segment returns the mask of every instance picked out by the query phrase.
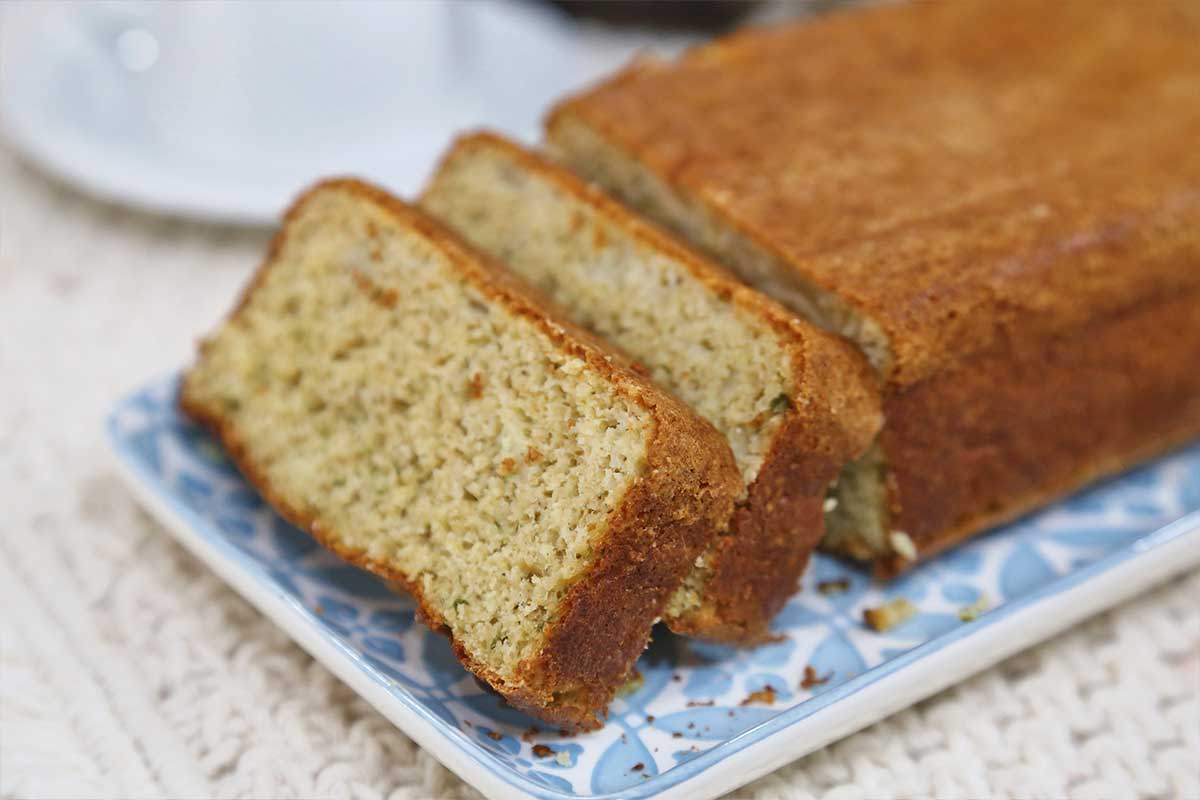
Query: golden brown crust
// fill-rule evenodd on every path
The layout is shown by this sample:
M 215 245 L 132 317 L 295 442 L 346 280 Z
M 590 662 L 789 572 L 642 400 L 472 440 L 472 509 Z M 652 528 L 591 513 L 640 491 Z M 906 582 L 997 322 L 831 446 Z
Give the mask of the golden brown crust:
M 460 241 L 434 221 L 377 188 L 353 179 L 338 179 L 318 184 L 296 199 L 259 270 L 232 314 L 236 316 L 274 261 L 301 207 L 318 191 L 341 190 L 370 201 L 437 247 L 479 291 L 515 315 L 532 321 L 562 351 L 576 357 L 610 381 L 616 391 L 650 412 L 653 418 L 645 475 L 635 481 L 612 516 L 595 564 L 570 588 L 559 618 L 548 628 L 542 653 L 518 667 L 518 681 L 505 681 L 450 637 L 459 660 L 519 708 L 566 729 L 591 729 L 601 724 L 597 718 L 646 645 L 652 625 L 691 564 L 728 515 L 741 484 L 729 446 L 711 426 L 642 377 L 626 369 L 595 338 L 565 321 L 523 282 Z M 450 628 L 399 566 L 372 559 L 360 550 L 344 546 L 336 533 L 277 493 L 255 462 L 235 426 L 212 410 L 189 400 L 186 377 L 179 398 L 181 410 L 217 434 L 244 475 L 279 513 L 346 560 L 404 586 L 417 600 L 421 617 L 449 637 Z
M 1113 236 L 1118 217 L 1161 212 L 1169 195 L 1195 210 L 1199 164 L 1193 144 L 1200 131 L 1200 15 L 1194 2 L 1107 3 L 1099 13 L 1093 0 L 952 1 L 898 4 L 734 35 L 690 52 L 676 64 L 640 61 L 611 80 L 556 107 L 546 123 L 552 141 L 560 127 L 581 123 L 770 254 L 802 281 L 834 295 L 881 324 L 895 351 L 888 379 L 909 385 L 976 350 L 986 349 L 1018 321 L 1052 334 L 1090 317 L 1095 308 L 1112 309 L 1138 302 L 1161 281 L 1200 285 L 1200 275 L 1152 268 L 1107 275 L 1081 262 L 1065 266 L 1049 256 L 1016 264 L 1007 258 L 1049 243 L 1068 245 L 1082 231 Z M 892 252 L 898 241 L 910 249 L 900 258 Z
M 776 333 L 780 347 L 787 355 L 795 383 L 789 390 L 791 405 L 745 498 L 730 519 L 729 529 L 710 563 L 711 576 L 706 583 L 699 608 L 682 617 L 667 616 L 666 623 L 675 632 L 728 643 L 750 644 L 766 639 L 771 619 L 795 591 L 809 555 L 824 532 L 823 504 L 828 487 L 845 463 L 859 456 L 875 438 L 882 420 L 876 381 L 864 359 L 849 345 L 808 323 L 652 223 L 568 171 L 492 132 L 479 131 L 460 136 L 444 155 L 439 170 L 474 148 L 498 148 L 516 162 L 589 206 L 596 213 L 649 248 L 679 264 L 717 296 L 767 323 Z
M 976 531 L 1010 519 L 1088 483 L 1200 435 L 1200 291 L 1150 302 L 1113 317 L 1101 317 L 1066 336 L 1040 342 L 1015 341 L 901 392 L 890 394 L 885 407 L 888 422 L 880 440 L 891 463 L 888 482 L 891 526 L 910 535 L 922 557 L 929 557 Z M 893 573 L 906 565 L 896 562 L 879 565 L 884 573 Z
M 1179 2 L 1095 3 L 1090 0 L 986 2 L 910 3 L 738 35 L 691 52 L 676 64 L 643 62 L 555 110 L 547 123 L 550 139 L 566 145 L 573 130 L 585 129 L 668 187 L 682 207 L 741 239 L 776 270 L 777 285 L 800 286 L 879 324 L 889 352 L 881 362 L 886 420 L 881 442 L 887 473 L 889 529 L 908 533 L 922 558 L 993 524 L 1200 433 L 1197 408 L 1200 338 L 1193 308 L 1200 303 L 1200 26 L 1200 4 Z M 894 558 L 882 570 L 905 566 Z

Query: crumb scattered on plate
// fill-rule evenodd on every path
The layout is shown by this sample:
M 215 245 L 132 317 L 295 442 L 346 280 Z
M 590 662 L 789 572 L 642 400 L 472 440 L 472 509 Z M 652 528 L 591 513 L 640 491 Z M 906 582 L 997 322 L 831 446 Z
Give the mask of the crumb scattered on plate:
M 989 609 L 989 602 L 986 594 L 981 594 L 975 602 L 958 610 L 958 618 L 964 622 L 970 622 Z
M 776 698 L 776 693 L 773 687 L 768 684 L 762 689 L 751 693 L 739 704 L 743 706 L 758 702 L 768 705 L 773 705 Z
M 616 696 L 621 697 L 635 692 L 641 688 L 644 684 L 644 678 L 639 671 L 634 670 L 629 679 L 617 689 Z
M 849 579 L 841 578 L 841 579 L 821 581 L 817 585 L 817 591 L 826 596 L 840 594 L 845 592 L 849 589 L 850 583 Z
M 823 676 L 818 676 L 814 668 L 810 665 L 805 666 L 803 678 L 800 684 L 800 688 L 805 689 L 809 689 L 827 683 L 832 677 L 834 673 L 831 672 Z
M 864 609 L 864 620 L 867 625 L 878 632 L 884 632 L 908 620 L 917 613 L 917 608 L 906 598 L 898 597 L 879 607 Z

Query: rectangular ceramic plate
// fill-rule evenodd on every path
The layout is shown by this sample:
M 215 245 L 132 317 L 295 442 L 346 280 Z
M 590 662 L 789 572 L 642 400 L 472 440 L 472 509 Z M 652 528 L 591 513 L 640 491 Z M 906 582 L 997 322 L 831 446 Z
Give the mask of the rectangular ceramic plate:
M 691 642 L 659 630 L 639 663 L 642 684 L 613 703 L 607 724 L 598 732 L 566 738 L 555 731 L 530 731 L 536 722 L 504 705 L 458 665 L 445 639 L 414 622 L 413 604 L 369 575 L 344 564 L 275 514 L 235 470 L 214 440 L 175 411 L 176 378 L 149 386 L 124 400 L 110 417 L 109 431 L 121 468 L 136 494 L 180 541 L 292 636 L 297 642 L 453 771 L 491 797 L 715 797 L 908 705 L 1200 561 L 1200 444 L 1190 446 L 948 552 L 889 585 L 876 585 L 865 573 L 824 556 L 816 556 L 799 593 L 774 622 L 780 637 L 774 644 L 743 651 Z M 897 597 L 909 598 L 920 610 L 912 620 L 883 634 L 863 627 L 862 611 Z M 960 610 L 986 608 L 974 621 L 961 621 Z M 804 681 L 806 666 L 820 682 Z

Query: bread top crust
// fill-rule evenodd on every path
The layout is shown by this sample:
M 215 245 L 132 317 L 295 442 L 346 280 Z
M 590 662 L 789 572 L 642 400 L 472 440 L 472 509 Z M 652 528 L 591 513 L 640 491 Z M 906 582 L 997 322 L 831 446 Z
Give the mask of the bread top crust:
M 1200 284 L 1200 147 L 1200 5 L 1175 2 L 1111 3 L 1100 9 L 1090 0 L 953 1 L 914 3 L 843 14 L 785 27 L 749 31 L 691 51 L 675 64 L 639 62 L 609 81 L 557 107 L 547 122 L 551 139 L 571 125 L 584 125 L 765 251 L 804 281 L 879 323 L 891 347 L 882 371 L 893 384 L 909 385 L 1008 336 L 1047 336 L 1144 301 Z M 1112 268 L 1114 254 L 1126 254 L 1121 269 Z
M 773 330 L 792 367 L 792 396 L 794 401 L 808 394 L 832 393 L 831 403 L 823 406 L 841 432 L 849 458 L 865 449 L 878 431 L 881 418 L 874 382 L 863 358 L 846 341 L 806 321 L 766 295 L 744 284 L 732 272 L 701 254 L 581 178 L 491 131 L 481 130 L 459 136 L 445 154 L 435 174 L 459 154 L 474 148 L 497 148 L 530 171 L 591 207 L 602 217 L 625 232 L 649 250 L 659 253 L 680 265 L 718 297 L 762 320 Z M 819 361 L 821 375 L 813 375 L 813 364 Z M 816 409 L 805 409 L 803 416 L 811 418 Z M 636 363 L 636 359 L 626 353 L 623 358 Z M 605 345 L 618 352 L 617 348 L 605 341 Z

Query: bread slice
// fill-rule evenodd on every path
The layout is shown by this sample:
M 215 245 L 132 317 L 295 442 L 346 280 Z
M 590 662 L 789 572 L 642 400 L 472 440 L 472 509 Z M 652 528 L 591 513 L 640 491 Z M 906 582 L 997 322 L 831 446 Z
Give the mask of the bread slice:
M 551 150 L 570 167 L 711 253 L 751 283 L 802 315 L 853 340 L 875 365 L 884 385 L 885 424 L 876 447 L 842 478 L 827 545 L 893 572 L 988 527 L 1200 433 L 1200 147 L 1200 15 L 1194 2 L 1095 3 L 1090 0 L 955 0 L 898 4 L 828 15 L 817 21 L 741 33 L 690 52 L 674 63 L 644 61 L 556 108 L 546 124 Z
M 549 295 L 579 323 L 629 353 L 657 381 L 714 424 L 730 442 L 746 487 L 725 531 L 671 599 L 665 620 L 674 631 L 729 642 L 758 642 L 767 635 L 769 621 L 795 589 L 800 575 L 823 530 L 823 506 L 829 485 L 845 463 L 861 454 L 872 441 L 882 419 L 870 366 L 852 347 L 804 322 L 563 169 L 496 135 L 481 133 L 461 138 L 447 154 L 420 203 L 479 248 L 502 260 Z
M 449 635 L 460 661 L 517 706 L 562 727 L 590 729 L 642 650 L 668 599 L 729 513 L 741 484 L 731 452 L 719 433 L 673 398 L 624 367 L 596 341 L 559 318 L 527 287 L 422 214 L 363 182 L 340 180 L 319 184 L 295 203 L 264 264 L 229 321 L 205 343 L 182 388 L 181 407 L 217 433 L 248 478 L 282 514 L 341 556 L 409 589 L 427 623 Z

